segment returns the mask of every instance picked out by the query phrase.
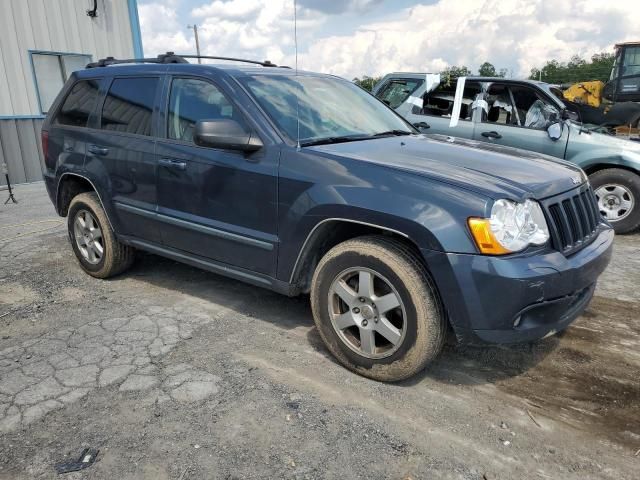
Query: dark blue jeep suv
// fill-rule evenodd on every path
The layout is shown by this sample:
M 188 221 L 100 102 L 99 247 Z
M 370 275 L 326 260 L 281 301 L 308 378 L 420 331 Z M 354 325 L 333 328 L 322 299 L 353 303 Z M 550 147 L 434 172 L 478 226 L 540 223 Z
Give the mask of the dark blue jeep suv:
M 452 328 L 459 341 L 528 342 L 565 329 L 589 305 L 598 277 L 611 259 L 613 229 L 601 218 L 587 178 L 577 166 L 537 154 L 460 139 L 423 136 L 386 105 L 348 81 L 328 75 L 295 71 L 268 63 L 254 66 L 188 64 L 182 57 L 162 56 L 152 61 L 124 64 L 108 59 L 72 75 L 50 111 L 42 129 L 46 186 L 59 215 L 68 217 L 69 240 L 83 270 L 101 279 L 121 273 L 131 265 L 137 248 L 292 296 L 309 292 L 315 323 L 327 347 L 342 364 L 358 373 L 379 380 L 400 380 L 422 370 L 441 350 L 447 329 Z

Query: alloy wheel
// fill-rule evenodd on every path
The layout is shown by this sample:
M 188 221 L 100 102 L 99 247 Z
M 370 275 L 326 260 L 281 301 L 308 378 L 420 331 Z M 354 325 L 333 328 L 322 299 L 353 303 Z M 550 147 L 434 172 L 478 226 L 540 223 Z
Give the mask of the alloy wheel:
M 406 332 L 406 311 L 400 295 L 389 280 L 376 271 L 361 266 L 345 270 L 336 276 L 330 287 L 328 307 L 332 325 L 342 342 L 353 351 L 366 358 L 376 359 L 390 356 L 402 345 Z
M 79 210 L 76 215 L 74 222 L 74 235 L 77 247 L 84 259 L 91 264 L 98 264 L 101 260 L 104 254 L 104 242 L 101 228 L 92 213 L 86 210 Z

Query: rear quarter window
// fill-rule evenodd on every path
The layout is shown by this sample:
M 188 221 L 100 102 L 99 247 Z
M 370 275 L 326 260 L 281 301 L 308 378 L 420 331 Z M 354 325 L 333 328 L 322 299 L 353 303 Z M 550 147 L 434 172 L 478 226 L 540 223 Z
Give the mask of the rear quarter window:
M 95 107 L 98 96 L 99 80 L 84 80 L 76 83 L 70 91 L 62 104 L 53 121 L 54 125 L 60 125 L 82 127 L 86 127 L 88 123 L 89 118 Z

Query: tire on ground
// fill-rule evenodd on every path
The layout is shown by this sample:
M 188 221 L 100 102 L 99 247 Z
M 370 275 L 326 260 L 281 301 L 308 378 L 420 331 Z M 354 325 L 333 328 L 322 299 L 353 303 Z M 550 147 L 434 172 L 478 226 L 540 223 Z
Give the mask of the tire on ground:
M 401 242 L 383 236 L 367 236 L 346 241 L 332 248 L 320 261 L 314 273 L 311 288 L 311 303 L 315 323 L 322 339 L 329 350 L 342 365 L 359 374 L 380 381 L 398 381 L 411 377 L 425 368 L 441 351 L 445 340 L 447 322 L 428 272 L 413 252 Z M 389 280 L 401 298 L 406 310 L 405 326 L 406 332 L 400 348 L 389 356 L 379 359 L 371 359 L 358 354 L 348 347 L 338 335 L 332 325 L 329 312 L 329 292 L 335 277 L 345 270 L 353 267 L 365 267 L 380 273 Z
M 75 254 L 83 270 L 93 277 L 105 279 L 120 274 L 131 266 L 135 257 L 135 249 L 122 243 L 117 240 L 98 197 L 95 192 L 80 193 L 72 199 L 68 212 L 67 222 L 69 238 Z M 80 252 L 74 236 L 74 223 L 77 213 L 82 210 L 87 210 L 91 212 L 97 221 L 102 232 L 104 247 L 104 253 L 98 264 L 92 264 L 85 260 Z
M 611 224 L 614 228 L 615 232 L 619 234 L 629 233 L 640 226 L 640 176 L 628 170 L 617 168 L 608 168 L 592 173 L 589 177 L 594 192 L 600 187 L 608 184 L 617 185 L 621 185 L 627 188 L 633 196 L 633 207 L 631 212 L 624 219 L 617 221 L 612 221 Z

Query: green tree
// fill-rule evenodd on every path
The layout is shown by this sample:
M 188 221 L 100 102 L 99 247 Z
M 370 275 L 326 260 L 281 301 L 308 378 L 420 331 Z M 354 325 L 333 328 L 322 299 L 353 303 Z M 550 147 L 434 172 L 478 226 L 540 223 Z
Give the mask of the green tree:
M 493 77 L 497 76 L 497 72 L 495 66 L 489 62 L 488 61 L 479 66 L 478 75 L 488 77 Z
M 451 79 L 466 76 L 470 76 L 472 72 L 465 66 L 451 66 L 440 72 Z
M 373 87 L 380 81 L 382 77 L 378 76 L 379 77 L 370 77 L 365 75 L 361 78 L 356 77 L 352 81 L 359 86 L 364 89 L 368 91 L 372 91 Z
M 567 63 L 558 62 L 557 60 L 548 60 L 544 66 L 532 68 L 529 77 L 530 79 L 541 80 L 549 83 L 564 84 L 599 80 L 606 82 L 609 78 L 614 59 L 614 55 L 609 53 L 599 53 L 593 55 L 589 61 L 575 54 Z

